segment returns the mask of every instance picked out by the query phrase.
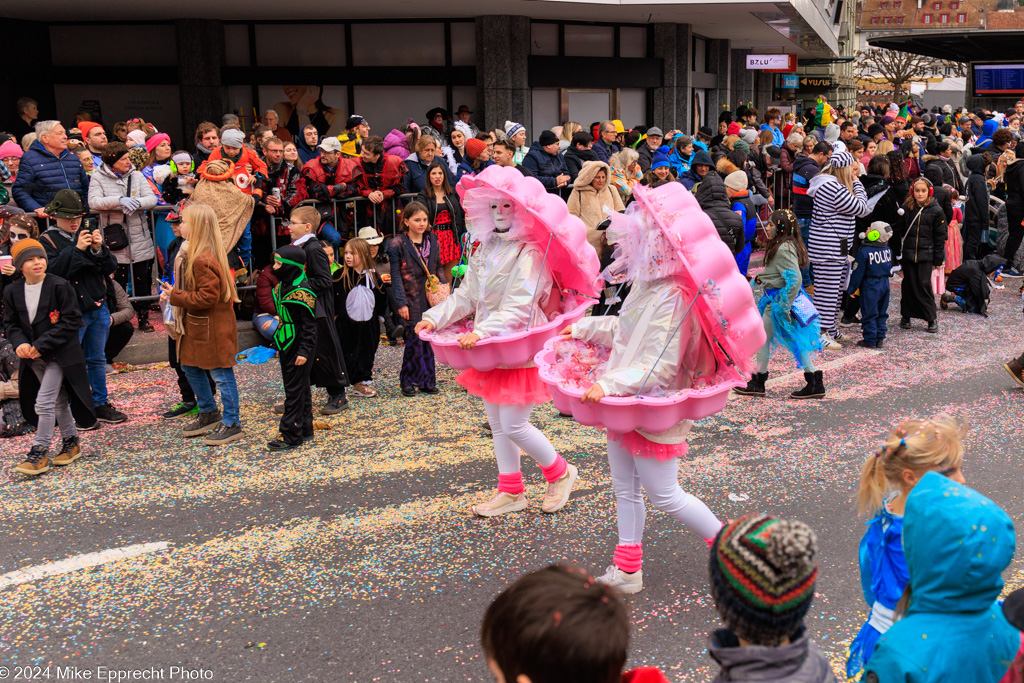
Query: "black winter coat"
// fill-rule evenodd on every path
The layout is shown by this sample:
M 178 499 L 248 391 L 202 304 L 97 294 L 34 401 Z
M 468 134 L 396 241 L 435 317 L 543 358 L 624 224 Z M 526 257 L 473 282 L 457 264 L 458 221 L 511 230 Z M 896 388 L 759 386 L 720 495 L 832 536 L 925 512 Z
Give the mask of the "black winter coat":
M 1018 159 L 1007 166 L 1004 175 L 1004 180 L 1006 187 L 1006 204 L 1019 207 L 1024 207 L 1024 161 Z
M 746 244 L 743 220 L 732 208 L 726 193 L 724 182 L 720 176 L 714 171 L 709 171 L 694 191 L 695 196 L 701 208 L 711 219 L 721 239 L 732 251 L 735 256 L 743 250 Z
M 592 149 L 578 150 L 574 145 L 570 145 L 562 155 L 571 179 L 570 182 L 574 184 L 582 166 L 584 161 L 597 161 L 598 158 Z
M 947 224 L 952 223 L 954 215 L 952 205 L 951 193 L 947 188 L 943 187 L 943 175 L 942 170 L 938 165 L 930 164 L 925 168 L 924 177 L 931 181 L 933 185 L 933 200 L 943 209 Z
M 58 363 L 64 371 L 63 384 L 69 398 L 71 410 L 76 423 L 84 427 L 94 425 L 96 420 L 83 351 L 79 341 L 79 329 L 82 324 L 82 316 L 78 306 L 78 298 L 73 287 L 64 279 L 48 273 L 42 283 L 35 319 L 29 321 L 25 295 L 25 279 L 18 280 L 6 287 L 3 294 L 4 306 L 4 325 L 8 338 L 15 350 L 22 344 L 34 346 L 44 361 Z M 22 358 L 19 370 L 19 400 L 25 419 L 34 426 L 38 424 L 38 416 L 35 411 L 35 403 L 40 387 L 40 382 L 31 367 L 34 360 Z
M 983 228 L 989 224 L 989 191 L 985 176 L 985 161 L 981 154 L 970 156 L 966 163 L 970 173 L 967 179 L 966 190 L 966 200 L 964 206 L 964 225 L 979 226 Z
M 105 244 L 96 253 L 91 247 L 83 251 L 76 247 L 78 235 L 84 228 L 72 235 L 58 228 L 52 228 L 42 234 L 39 240 L 47 254 L 48 272 L 68 281 L 76 292 L 82 313 L 92 312 L 108 301 L 113 302 L 115 297 L 112 281 L 109 276 L 117 270 L 117 260 Z M 115 310 L 116 306 L 111 302 L 110 311 Z
M 941 266 L 945 258 L 945 242 L 947 238 L 947 223 L 942 209 L 934 199 L 922 209 L 907 209 L 905 215 L 906 226 L 902 239 L 902 261 L 909 263 L 929 263 L 933 266 Z

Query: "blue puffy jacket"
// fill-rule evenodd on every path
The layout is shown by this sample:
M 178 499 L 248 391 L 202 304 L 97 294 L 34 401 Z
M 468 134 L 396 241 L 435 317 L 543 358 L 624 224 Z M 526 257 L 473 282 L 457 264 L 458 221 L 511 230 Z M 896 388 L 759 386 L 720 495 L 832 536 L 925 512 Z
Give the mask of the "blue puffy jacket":
M 948 681 L 1000 681 L 1021 645 L 1021 633 L 1008 623 L 996 601 L 1003 587 L 1002 573 L 1012 560 L 1015 546 L 1013 523 L 1008 515 L 988 498 L 938 473 L 928 471 L 908 496 L 903 527 L 903 545 L 910 577 L 911 598 L 907 614 L 882 636 L 861 680 L 886 682 L 917 683 Z
M 59 158 L 47 150 L 36 140 L 23 155 L 12 191 L 15 201 L 19 207 L 28 212 L 44 207 L 51 202 L 59 190 L 67 188 L 77 192 L 87 209 L 89 179 L 84 168 L 76 155 L 65 149 Z
M 565 160 L 560 154 L 548 154 L 537 142 L 530 146 L 530 150 L 521 165 L 529 171 L 549 190 L 557 188 L 557 176 L 562 174 L 569 175 Z

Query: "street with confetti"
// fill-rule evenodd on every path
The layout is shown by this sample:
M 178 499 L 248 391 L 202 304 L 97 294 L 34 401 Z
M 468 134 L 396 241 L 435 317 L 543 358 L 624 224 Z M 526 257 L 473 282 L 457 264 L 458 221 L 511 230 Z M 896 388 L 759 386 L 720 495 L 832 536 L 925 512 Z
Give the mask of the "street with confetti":
M 180 424 L 159 418 L 176 399 L 175 374 L 165 365 L 129 369 L 110 378 L 110 396 L 130 421 L 83 434 L 84 459 L 34 479 L 10 472 L 27 450 L 29 437 L 3 440 L 0 491 L 0 658 L 7 667 L 145 669 L 204 670 L 217 681 L 489 681 L 478 637 L 480 620 L 491 599 L 519 575 L 549 563 L 569 563 L 602 574 L 616 545 L 615 508 L 602 432 L 560 416 L 549 403 L 534 410 L 533 421 L 581 475 L 568 505 L 554 516 L 539 512 L 545 482 L 535 463 L 523 458 L 530 509 L 488 520 L 472 516 L 470 506 L 491 496 L 496 467 L 480 401 L 455 384 L 456 371 L 438 366 L 439 395 L 402 396 L 397 379 L 402 347 L 380 347 L 375 372 L 376 399 L 351 398 L 351 409 L 323 420 L 330 426 L 302 448 L 272 455 L 264 444 L 275 436 L 281 379 L 277 362 L 237 367 L 246 439 L 215 449 L 180 437 Z M 722 520 L 757 511 L 804 521 L 818 533 L 820 572 L 807 628 L 841 673 L 850 641 L 869 613 L 861 591 L 857 552 L 865 521 L 855 513 L 860 466 L 899 419 L 947 412 L 968 422 L 964 475 L 969 485 L 999 503 L 1018 524 L 1024 517 L 1021 481 L 1024 393 L 1001 366 L 1024 347 L 1019 295 L 1013 280 L 993 295 L 989 318 L 940 310 L 940 334 L 898 329 L 899 281 L 894 279 L 889 338 L 883 350 L 846 345 L 820 359 L 829 395 L 819 402 L 787 399 L 804 381 L 786 353 L 773 358 L 767 398 L 734 397 L 721 413 L 696 423 L 679 476 L 683 489 L 700 497 Z M 704 681 L 719 670 L 706 652 L 707 634 L 721 624 L 709 594 L 707 546 L 699 536 L 648 505 L 643 592 L 627 597 L 633 629 L 628 665 L 658 665 L 672 681 Z M 1019 555 L 1004 574 L 1008 590 L 1024 585 L 1024 566 Z M 322 391 L 313 393 L 315 408 L 327 400 Z

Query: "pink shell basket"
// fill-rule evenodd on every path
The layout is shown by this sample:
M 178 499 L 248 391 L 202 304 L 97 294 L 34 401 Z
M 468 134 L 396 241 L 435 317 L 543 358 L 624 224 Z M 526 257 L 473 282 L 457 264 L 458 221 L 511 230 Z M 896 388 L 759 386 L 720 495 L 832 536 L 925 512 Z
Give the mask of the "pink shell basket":
M 543 325 L 507 335 L 482 339 L 470 350 L 461 349 L 457 340 L 436 340 L 434 333 L 423 331 L 419 333 L 421 339 L 430 343 L 433 349 L 436 361 L 454 368 L 462 370 L 473 368 L 480 371 L 489 371 L 501 367 L 513 368 L 527 365 L 544 348 L 545 342 L 553 338 L 565 327 L 581 319 L 596 300 L 582 297 L 575 297 L 575 301 L 566 302 L 565 312 Z

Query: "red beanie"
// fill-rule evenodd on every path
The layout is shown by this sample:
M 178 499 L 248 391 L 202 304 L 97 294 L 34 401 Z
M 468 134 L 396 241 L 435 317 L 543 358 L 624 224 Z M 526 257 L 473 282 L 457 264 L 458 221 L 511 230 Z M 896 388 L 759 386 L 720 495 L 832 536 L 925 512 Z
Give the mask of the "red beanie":
M 741 126 L 738 122 L 734 122 L 729 124 L 727 132 L 727 135 L 739 135 L 741 130 Z
M 88 137 L 90 131 L 94 128 L 98 127 L 102 129 L 101 124 L 95 122 L 89 121 L 82 121 L 77 125 L 82 135 L 83 140 Z
M 470 158 L 475 159 L 486 150 L 487 144 L 483 140 L 479 140 L 475 138 L 468 138 L 465 143 L 465 149 L 466 153 Z
M 796 124 L 790 123 L 786 124 L 782 130 L 783 136 L 786 139 L 788 139 L 789 135 L 793 130 Z

